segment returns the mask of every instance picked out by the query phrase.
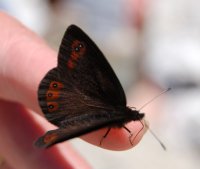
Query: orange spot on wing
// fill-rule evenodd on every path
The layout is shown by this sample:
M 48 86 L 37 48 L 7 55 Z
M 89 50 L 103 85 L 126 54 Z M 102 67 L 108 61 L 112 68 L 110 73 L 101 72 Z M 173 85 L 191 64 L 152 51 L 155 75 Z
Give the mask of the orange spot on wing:
M 64 88 L 64 87 L 63 83 L 56 81 L 52 81 L 49 86 L 49 89 L 52 90 L 59 90 Z
M 67 66 L 69 69 L 73 69 L 77 64 L 78 59 L 83 56 L 86 50 L 85 44 L 84 43 L 79 41 L 80 40 L 74 40 L 72 43 L 71 48 L 71 52 L 70 57 L 67 63 Z
M 57 102 L 47 102 L 47 107 L 49 112 L 53 112 L 57 110 L 58 110 L 59 106 Z
M 75 63 L 70 59 L 69 61 L 68 59 L 67 66 L 68 68 L 73 69 L 75 67 Z
M 53 133 L 45 135 L 43 142 L 44 140 L 44 143 L 51 143 L 55 141 L 58 137 L 59 136 L 55 133 Z
M 79 53 L 73 51 L 71 54 L 71 59 L 77 61 L 80 56 Z
M 46 100 L 49 101 L 55 100 L 59 98 L 60 94 L 60 92 L 51 90 L 48 90 L 46 94 Z
M 86 50 L 85 45 L 84 43 L 77 40 L 75 40 L 72 44 L 71 46 L 72 48 L 71 58 L 74 60 L 76 60 L 80 57 L 84 55 L 82 54 L 84 54 Z
M 72 43 L 71 47 L 74 49 L 76 47 L 81 43 L 79 40 L 74 40 Z

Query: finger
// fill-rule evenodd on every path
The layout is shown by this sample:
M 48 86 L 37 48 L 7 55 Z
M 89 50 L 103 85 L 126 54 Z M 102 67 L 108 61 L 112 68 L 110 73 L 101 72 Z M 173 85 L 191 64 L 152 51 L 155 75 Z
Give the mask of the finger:
M 1 23 L 0 40 L 0 52 L 0 77 L 1 81 L 0 86 L 0 97 L 8 100 L 20 102 L 34 110 L 41 113 L 38 105 L 36 92 L 40 81 L 47 71 L 56 65 L 56 53 L 46 45 L 44 41 L 35 34 L 26 28 L 16 20 L 1 12 L 0 13 L 0 19 Z
M 127 132 L 124 128 L 111 128 L 111 129 L 108 135 L 104 138 L 103 137 L 107 131 L 108 129 L 109 128 L 105 128 L 88 134 L 81 137 L 83 139 L 86 141 L 103 148 L 113 150 L 120 151 L 124 150 L 129 149 L 137 145 L 142 138 L 145 133 L 147 129 L 146 127 L 143 128 L 144 123 L 143 125 L 140 122 L 131 122 L 126 125 L 126 126 L 131 132 L 132 133 Z M 129 139 L 130 138 L 131 135 L 131 144 Z M 102 142 L 100 146 L 101 139 L 102 141 Z
M 0 157 L 0 169 L 14 169 L 12 166 L 11 168 L 7 161 L 4 161 L 6 160 L 2 157 Z
M 13 103 L 5 101 L 0 100 L 0 125 L 1 123 L 0 131 L 1 135 L 0 144 L 0 153 L 4 159 L 11 167 L 15 168 L 42 169 L 46 168 L 50 169 L 67 168 L 83 168 L 90 168 L 82 158 L 75 152 L 71 148 L 69 144 L 63 144 L 59 149 L 55 148 L 56 147 L 46 150 L 42 150 L 37 148 L 33 146 L 33 141 L 38 137 L 38 133 L 42 134 L 41 128 L 38 127 L 38 123 L 43 123 L 43 125 L 48 126 L 47 122 L 42 118 L 34 113 L 29 112 L 21 105 L 17 103 Z M 61 152 L 62 149 L 66 151 Z

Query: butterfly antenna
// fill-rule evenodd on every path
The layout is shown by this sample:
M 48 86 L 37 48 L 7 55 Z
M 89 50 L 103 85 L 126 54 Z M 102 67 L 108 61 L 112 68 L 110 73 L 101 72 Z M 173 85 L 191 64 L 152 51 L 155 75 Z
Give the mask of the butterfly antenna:
M 142 106 L 138 111 L 139 111 L 143 109 L 145 107 L 150 103 L 165 93 L 171 90 L 171 88 L 169 88 L 165 90 L 156 96 L 154 97 Z
M 164 151 L 165 150 L 166 152 L 166 147 L 163 143 L 156 135 L 148 126 L 149 131 L 153 136 L 160 144 Z

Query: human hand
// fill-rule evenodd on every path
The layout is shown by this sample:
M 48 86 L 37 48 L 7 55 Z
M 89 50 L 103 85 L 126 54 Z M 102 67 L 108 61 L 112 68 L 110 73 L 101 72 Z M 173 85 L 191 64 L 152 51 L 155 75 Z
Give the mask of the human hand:
M 72 149 L 68 142 L 65 142 L 57 146 L 44 150 L 33 146 L 34 141 L 46 131 L 55 128 L 54 126 L 47 122 L 48 121 L 41 116 L 43 116 L 38 104 L 37 97 L 37 89 L 40 81 L 49 70 L 56 66 L 57 62 L 57 53 L 48 47 L 44 41 L 17 21 L 4 13 L 0 13 L 0 72 L 0 77 L 1 81 L 0 86 L 0 131 L 1 135 L 0 144 L 0 154 L 6 162 L 5 165 L 9 166 L 12 168 L 26 168 L 32 169 L 49 168 L 47 169 L 69 168 L 90 168 L 88 164 Z M 102 147 L 107 149 L 118 150 L 124 150 L 132 147 L 128 139 L 129 133 L 123 129 L 112 129 L 108 136 L 104 140 Z M 88 142 L 98 146 L 101 138 L 105 133 L 107 129 L 102 129 L 80 137 Z M 126 126 L 136 135 L 142 127 L 140 123 L 130 123 Z M 134 140 L 134 146 L 138 143 L 146 130 L 143 130 Z

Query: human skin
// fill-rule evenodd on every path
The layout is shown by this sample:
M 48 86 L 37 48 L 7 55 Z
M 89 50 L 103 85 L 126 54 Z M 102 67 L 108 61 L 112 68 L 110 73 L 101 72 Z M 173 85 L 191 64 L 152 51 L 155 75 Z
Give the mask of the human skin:
M 16 168 L 25 169 L 42 169 L 46 168 L 50 169 L 73 168 L 90 168 L 86 161 L 76 152 L 73 149 L 68 141 L 48 149 L 40 149 L 34 146 L 34 142 L 36 139 L 47 131 L 55 128 L 55 126 L 51 125 L 44 117 L 38 104 L 37 95 L 38 86 L 41 80 L 48 71 L 54 67 L 56 67 L 57 61 L 57 53 L 53 50 L 37 35 L 28 29 L 15 19 L 0 11 L 0 93 L 0 132 L 1 136 L 0 141 L 0 157 L 4 160 L 3 167 L 12 169 Z M 107 138 L 103 140 L 102 148 L 113 150 L 125 150 L 131 148 L 139 142 L 145 132 L 145 129 L 140 132 L 136 138 L 134 138 L 133 146 L 130 143 L 128 138 L 130 134 L 124 129 L 112 129 Z M 88 134 L 80 137 L 84 140 L 99 147 L 100 140 L 107 130 L 106 128 Z M 142 127 L 141 123 L 136 123 L 132 122 L 126 125 L 133 133 L 134 137 Z

